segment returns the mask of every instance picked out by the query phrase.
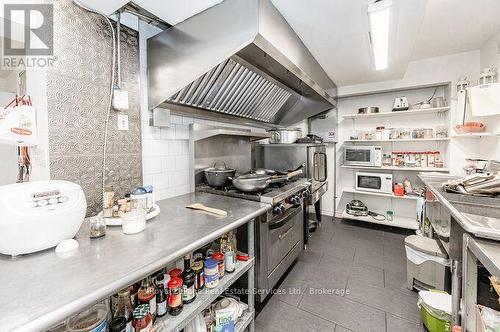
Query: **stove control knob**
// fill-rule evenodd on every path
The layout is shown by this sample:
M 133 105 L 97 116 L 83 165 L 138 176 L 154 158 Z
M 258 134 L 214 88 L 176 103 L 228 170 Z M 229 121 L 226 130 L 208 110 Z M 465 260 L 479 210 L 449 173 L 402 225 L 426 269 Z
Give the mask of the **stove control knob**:
M 285 209 L 283 205 L 283 204 L 280 203 L 280 204 L 275 205 L 273 208 L 272 213 L 275 215 L 279 215 L 283 214 Z
M 300 206 L 301 202 L 300 197 L 297 195 L 295 195 L 290 198 L 290 203 L 295 207 L 296 207 Z
M 302 192 L 302 197 L 305 198 L 306 198 L 310 195 L 310 191 L 307 189 Z

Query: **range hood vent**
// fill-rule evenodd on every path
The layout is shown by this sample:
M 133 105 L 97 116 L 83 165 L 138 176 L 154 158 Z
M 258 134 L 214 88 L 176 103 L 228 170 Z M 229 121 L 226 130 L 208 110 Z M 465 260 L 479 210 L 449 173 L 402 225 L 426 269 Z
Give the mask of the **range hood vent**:
M 149 108 L 181 106 L 183 111 L 201 111 L 227 118 L 237 117 L 269 125 L 290 125 L 314 115 L 334 108 L 336 104 L 336 87 L 285 20 L 269 0 L 226 0 L 149 39 L 148 46 Z
M 228 59 L 194 81 L 167 100 L 179 104 L 201 108 L 266 122 L 273 120 L 279 111 L 292 96 L 292 93 L 242 65 L 232 59 Z

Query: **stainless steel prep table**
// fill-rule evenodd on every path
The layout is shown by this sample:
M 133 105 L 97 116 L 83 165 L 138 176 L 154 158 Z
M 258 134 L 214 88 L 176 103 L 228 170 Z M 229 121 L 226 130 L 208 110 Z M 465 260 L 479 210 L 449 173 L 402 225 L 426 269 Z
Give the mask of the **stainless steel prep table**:
M 462 278 L 463 240 L 464 234 L 471 234 L 476 237 L 484 238 L 497 241 L 500 241 L 500 211 L 497 198 L 489 198 L 450 193 L 446 193 L 442 188 L 442 183 L 452 178 L 425 174 L 419 174 L 418 176 L 433 194 L 437 200 L 449 213 L 451 217 L 450 228 L 450 239 L 448 253 L 452 261 L 451 267 L 452 275 L 452 283 L 451 287 L 452 295 L 452 316 L 454 324 L 460 324 L 460 305 L 462 286 Z
M 488 271 L 492 275 L 500 279 L 500 242 L 476 239 L 469 235 L 464 234 L 463 261 L 463 271 L 464 279 L 462 285 L 462 291 L 463 297 L 462 306 L 462 331 L 475 332 L 476 330 L 477 281 L 478 280 L 477 271 L 478 260 Z
M 0 330 L 41 331 L 115 293 L 120 289 L 129 285 L 158 270 L 182 256 L 219 237 L 228 231 L 250 222 L 256 217 L 266 212 L 271 206 L 267 204 L 204 193 L 193 193 L 160 201 L 161 214 L 148 222 L 145 231 L 132 235 L 124 235 L 120 227 L 108 227 L 106 237 L 90 240 L 88 234 L 76 235 L 81 247 L 69 257 L 58 257 L 53 249 L 33 254 L 13 258 L 0 255 L 0 276 L 1 294 L 4 301 L 0 301 Z M 184 208 L 195 201 L 207 206 L 227 210 L 227 217 L 216 217 L 204 212 Z

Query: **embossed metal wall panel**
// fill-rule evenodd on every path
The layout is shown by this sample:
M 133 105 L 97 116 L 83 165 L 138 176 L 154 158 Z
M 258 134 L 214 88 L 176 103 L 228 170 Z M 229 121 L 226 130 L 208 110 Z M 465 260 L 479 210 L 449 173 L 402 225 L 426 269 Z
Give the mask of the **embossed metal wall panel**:
M 83 188 L 87 199 L 88 207 L 87 215 L 96 215 L 102 208 L 101 198 L 102 158 L 106 109 L 110 91 L 112 42 L 110 32 L 106 22 L 99 16 L 82 10 L 69 0 L 54 1 L 54 41 L 56 61 L 54 69 L 47 72 L 47 101 L 49 128 L 49 153 L 51 178 L 68 180 L 80 184 Z M 107 155 L 107 184 L 112 185 L 118 196 L 122 196 L 134 187 L 142 184 L 142 169 L 140 119 L 139 53 L 137 32 L 122 26 L 121 38 L 122 76 L 122 88 L 129 92 L 129 110 L 122 112 L 129 116 L 129 131 L 117 131 L 117 113 L 113 109 L 110 115 Z

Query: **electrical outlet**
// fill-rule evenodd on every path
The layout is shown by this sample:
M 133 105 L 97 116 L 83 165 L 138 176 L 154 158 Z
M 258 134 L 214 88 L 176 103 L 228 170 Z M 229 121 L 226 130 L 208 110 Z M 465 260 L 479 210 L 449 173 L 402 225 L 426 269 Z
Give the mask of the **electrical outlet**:
M 113 107 L 115 110 L 122 111 L 128 110 L 129 106 L 128 96 L 128 92 L 127 91 L 116 88 L 115 87 L 113 94 Z
M 128 131 L 129 130 L 128 115 L 124 114 L 118 114 L 117 117 L 117 124 L 118 130 Z

